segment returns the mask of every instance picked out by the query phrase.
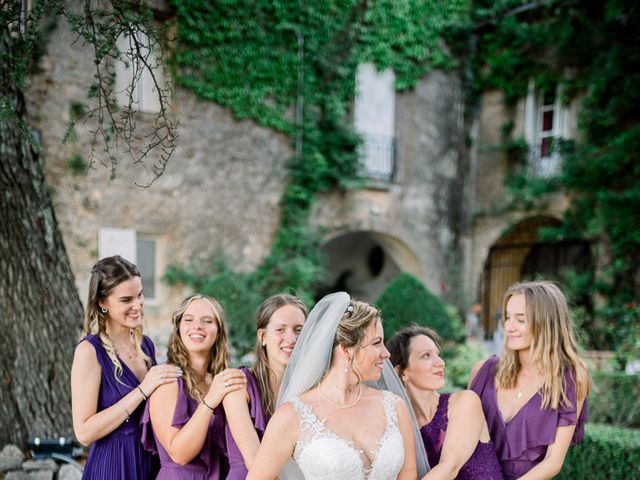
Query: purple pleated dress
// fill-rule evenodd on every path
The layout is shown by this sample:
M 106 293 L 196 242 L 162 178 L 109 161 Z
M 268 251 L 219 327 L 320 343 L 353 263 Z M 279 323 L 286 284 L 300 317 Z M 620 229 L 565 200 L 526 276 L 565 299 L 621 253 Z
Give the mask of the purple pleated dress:
M 248 406 L 251 418 L 260 440 L 261 440 L 270 417 L 263 407 L 261 393 L 256 379 L 252 372 L 246 367 L 239 367 L 245 373 L 247 380 L 247 390 L 250 400 Z M 232 435 L 228 423 L 225 428 L 226 441 L 230 470 L 226 480 L 245 480 L 248 473 L 241 453 Z
M 151 478 L 153 461 L 152 454 L 144 450 L 140 438 L 140 419 L 146 402 L 143 402 L 135 411 L 130 414 L 129 420 L 124 422 L 109 434 L 93 443 L 86 462 L 82 478 L 94 480 L 147 480 Z M 98 401 L 98 411 L 104 410 L 117 402 L 140 384 L 139 379 L 120 358 L 123 370 L 122 375 L 119 379 L 122 383 L 118 382 L 114 376 L 115 367 L 101 343 L 99 336 L 89 335 L 83 339 L 92 344 L 95 349 L 97 358 L 101 368 L 101 380 Z M 142 342 L 142 349 L 151 359 L 155 366 L 155 349 L 153 343 L 148 337 L 144 336 Z
M 152 427 L 148 405 L 145 409 L 142 420 L 142 442 L 146 450 L 159 453 L 161 468 L 156 480 L 219 480 L 224 479 L 228 471 L 224 433 L 225 422 L 224 413 L 221 404 L 215 408 L 210 421 L 208 432 L 201 450 L 197 456 L 185 465 L 176 464 L 156 437 Z M 178 396 L 171 425 L 176 428 L 181 428 L 188 422 L 200 403 L 192 398 L 187 392 L 182 378 L 178 378 Z
M 503 480 L 503 475 L 492 442 L 484 443 L 478 442 L 476 449 L 459 471 L 456 479 L 461 480 Z M 435 415 L 429 423 L 420 428 L 421 434 L 429 463 L 432 468 L 439 463 L 448 424 L 448 408 L 450 393 L 440 395 Z
M 509 421 L 505 422 L 498 408 L 494 377 L 499 358 L 493 355 L 483 365 L 476 375 L 471 387 L 480 397 L 492 439 L 506 480 L 516 479 L 523 475 L 544 459 L 548 446 L 555 440 L 556 428 L 576 424 L 572 445 L 581 442 L 584 437 L 584 425 L 587 419 L 587 402 L 585 398 L 579 419 L 576 414 L 577 395 L 573 372 L 565 372 L 565 378 L 568 398 L 571 405 L 555 409 L 541 409 L 542 396 L 538 394 L 534 395 Z

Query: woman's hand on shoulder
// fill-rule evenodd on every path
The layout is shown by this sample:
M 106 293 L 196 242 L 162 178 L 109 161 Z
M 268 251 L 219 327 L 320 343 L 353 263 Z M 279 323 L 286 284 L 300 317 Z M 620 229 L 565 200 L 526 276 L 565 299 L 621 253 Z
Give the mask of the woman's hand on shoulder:
M 156 365 L 150 368 L 139 386 L 145 396 L 150 397 L 159 386 L 171 383 L 175 383 L 182 375 L 182 369 L 178 366 L 170 364 L 163 364 L 161 365 Z
M 471 388 L 472 385 L 476 376 L 486 361 L 487 360 L 481 360 L 477 362 L 476 362 L 472 368 L 469 377 L 468 387 L 466 388 Z
M 214 408 L 220 404 L 227 394 L 246 388 L 247 381 L 246 376 L 242 370 L 233 368 L 228 368 L 215 375 L 209 387 L 209 389 L 205 397 L 205 400 L 210 407 Z

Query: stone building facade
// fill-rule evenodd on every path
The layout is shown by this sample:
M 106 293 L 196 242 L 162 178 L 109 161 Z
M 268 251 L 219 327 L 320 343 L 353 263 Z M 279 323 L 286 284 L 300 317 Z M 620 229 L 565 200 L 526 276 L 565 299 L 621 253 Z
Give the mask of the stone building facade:
M 48 182 L 52 189 L 56 213 L 83 301 L 86 297 L 90 268 L 100 255 L 118 248 L 135 252 L 147 266 L 145 289 L 154 293 L 146 297 L 145 313 L 152 329 L 166 335 L 170 313 L 185 292 L 163 285 L 161 278 L 168 264 L 198 262 L 222 253 L 236 270 L 253 270 L 270 251 L 280 218 L 279 203 L 286 181 L 285 163 L 292 154 L 290 138 L 249 121 L 236 121 L 231 112 L 178 87 L 174 90 L 173 113 L 180 119 L 178 147 L 164 174 L 148 189 L 134 185 L 149 179 L 149 173 L 139 166 L 130 166 L 123 155 L 114 179 L 109 168 L 96 163 L 85 176 L 70 169 L 70 160 L 78 155 L 87 158 L 91 125 L 78 125 L 75 136 L 61 144 L 75 102 L 84 102 L 93 74 L 92 53 L 77 42 L 62 21 L 50 39 L 38 73 L 30 77 L 27 96 L 30 123 L 40 135 Z M 346 288 L 361 298 L 374 301 L 391 278 L 403 270 L 415 274 L 429 289 L 462 308 L 485 298 L 492 303 L 485 306 L 485 322 L 490 322 L 496 299 L 486 293 L 487 265 L 496 248 L 530 219 L 554 222 L 566 207 L 566 199 L 558 197 L 542 212 L 476 216 L 477 211 L 489 211 L 504 193 L 502 179 L 508 161 L 503 153 L 485 147 L 500 143 L 501 125 L 508 120 L 524 133 L 533 104 L 524 98 L 514 111 L 504 109 L 498 92 L 486 92 L 471 129 L 471 148 L 467 141 L 469 126 L 463 121 L 463 93 L 456 73 L 435 71 L 427 75 L 410 91 L 395 94 L 393 109 L 393 166 L 387 178 L 370 179 L 363 189 L 346 193 L 332 192 L 321 197 L 313 213 L 312 223 L 327 232 L 325 246 L 330 277 L 325 289 Z M 575 135 L 573 106 L 565 114 L 568 135 Z M 529 227 L 523 235 L 530 250 L 537 240 Z M 150 117 L 140 112 L 139 120 L 142 127 Z M 521 266 L 507 279 L 519 280 Z M 505 287 L 503 278 L 494 289 Z M 518 261 L 526 263 L 526 252 Z

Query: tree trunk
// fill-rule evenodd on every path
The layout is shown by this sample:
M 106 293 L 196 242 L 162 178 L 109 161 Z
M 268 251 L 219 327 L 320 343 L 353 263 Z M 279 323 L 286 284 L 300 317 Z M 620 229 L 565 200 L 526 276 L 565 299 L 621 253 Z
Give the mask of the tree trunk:
M 8 102 L 15 115 L 0 117 L 0 449 L 7 441 L 22 445 L 28 438 L 68 436 L 72 435 L 69 376 L 74 346 L 77 341 L 83 313 L 67 255 L 54 213 L 40 158 L 30 145 L 27 131 L 24 96 L 12 77 L 10 62 L 0 61 L 0 100 Z M 6 32 L 1 32 L 1 53 L 10 52 L 16 41 Z

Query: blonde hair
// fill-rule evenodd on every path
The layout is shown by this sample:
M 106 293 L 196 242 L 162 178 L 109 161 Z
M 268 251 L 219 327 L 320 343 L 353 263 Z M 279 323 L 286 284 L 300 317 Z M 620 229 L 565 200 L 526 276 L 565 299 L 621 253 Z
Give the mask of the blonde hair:
M 362 301 L 352 300 L 340 319 L 337 329 L 333 344 L 333 353 L 338 346 L 348 348 L 355 347 L 357 351 L 361 347 L 366 337 L 366 331 L 369 326 L 376 321 L 381 321 L 380 311 L 372 305 Z M 351 358 L 351 368 L 361 382 L 363 376 L 353 364 L 355 356 Z
M 123 372 L 122 364 L 117 356 L 115 348 L 106 331 L 106 322 L 109 317 L 108 312 L 103 313 L 100 308 L 100 302 L 106 299 L 118 285 L 132 278 L 141 276 L 137 266 L 120 256 L 105 257 L 97 262 L 92 268 L 88 297 L 81 339 L 89 335 L 94 335 L 99 337 L 102 345 L 114 366 L 114 377 L 118 382 L 123 383 L 120 379 Z M 148 368 L 151 364 L 151 360 L 141 348 L 143 335 L 142 327 L 138 326 L 131 331 L 137 353 L 145 360 Z
M 167 362 L 181 367 L 183 373 L 182 377 L 187 391 L 191 397 L 200 402 L 205 397 L 198 388 L 199 382 L 203 380 L 190 365 L 188 353 L 180 336 L 179 330 L 183 315 L 193 301 L 201 299 L 207 302 L 212 308 L 218 331 L 212 348 L 210 357 L 207 367 L 207 373 L 214 375 L 228 367 L 229 361 L 229 347 L 227 337 L 224 311 L 217 300 L 198 294 L 186 297 L 172 315 L 173 330 L 170 337 L 167 358 Z
M 506 307 L 509 300 L 516 295 L 523 295 L 525 300 L 525 310 L 527 321 L 530 325 L 533 339 L 530 348 L 531 361 L 543 375 L 542 398 L 542 408 L 556 409 L 561 406 L 568 407 L 571 403 L 567 395 L 566 374 L 570 375 L 575 384 L 578 402 L 587 397 L 591 390 L 591 380 L 585 363 L 578 353 L 578 347 L 565 296 L 555 284 L 545 281 L 537 281 L 513 284 L 505 293 L 502 305 L 502 323 L 506 322 Z M 505 347 L 498 363 L 495 378 L 496 388 L 512 389 L 516 387 L 518 373 L 521 367 L 518 352 L 507 348 L 505 339 Z
M 255 348 L 255 360 L 252 369 L 258 385 L 261 395 L 263 408 L 270 415 L 274 413 L 276 400 L 275 396 L 271 389 L 271 382 L 275 380 L 275 374 L 269 366 L 268 357 L 266 347 L 262 345 L 261 339 L 257 337 Z M 299 309 L 303 314 L 305 318 L 308 314 L 307 308 L 303 301 L 296 296 L 284 293 L 280 293 L 272 296 L 263 301 L 259 307 L 256 314 L 256 330 L 266 329 L 272 317 L 276 311 L 285 306 L 290 305 Z

